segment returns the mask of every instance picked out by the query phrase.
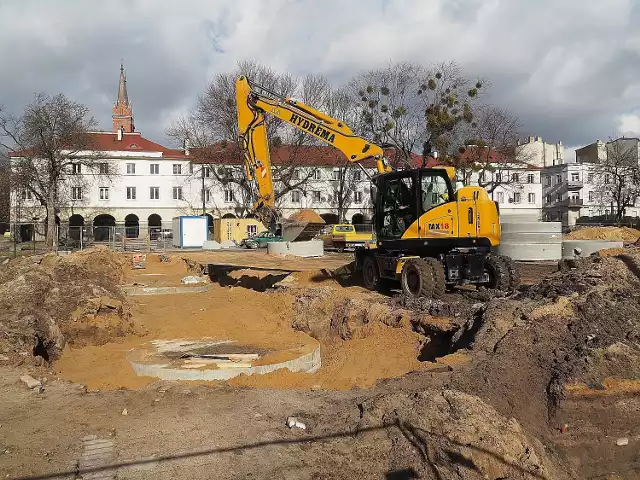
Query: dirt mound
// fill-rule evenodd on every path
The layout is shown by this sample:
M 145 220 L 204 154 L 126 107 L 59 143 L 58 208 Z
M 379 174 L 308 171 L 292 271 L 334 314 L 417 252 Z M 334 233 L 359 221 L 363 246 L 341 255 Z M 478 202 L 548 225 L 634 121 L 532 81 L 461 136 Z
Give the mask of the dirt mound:
M 359 406 L 361 413 L 360 428 L 383 426 L 390 441 L 385 457 L 389 459 L 389 470 L 395 472 L 411 472 L 413 476 L 402 477 L 446 480 L 500 478 L 520 479 L 541 478 L 571 478 L 575 476 L 565 467 L 546 457 L 544 446 L 538 441 L 529 439 L 516 419 L 507 419 L 477 397 L 453 390 L 436 391 L 428 390 L 409 394 L 390 394 L 363 403 Z M 380 446 L 374 445 L 372 450 L 380 450 Z
M 313 210 L 309 209 L 302 209 L 289 217 L 289 220 L 299 222 L 315 223 L 322 224 L 326 224 L 323 218 Z
M 615 241 L 636 242 L 640 237 L 640 232 L 639 230 L 627 227 L 584 227 L 573 231 L 566 235 L 564 239 L 575 240 L 606 240 Z
M 491 299 L 481 310 L 475 320 L 466 325 L 467 332 L 474 332 L 469 346 L 476 359 L 473 369 L 464 375 L 455 375 L 452 386 L 477 394 L 497 408 L 503 414 L 516 416 L 528 426 L 536 429 L 536 433 L 547 428 L 550 420 L 554 426 L 560 421 L 555 415 L 560 401 L 564 398 L 565 386 L 573 382 L 587 381 L 592 385 L 602 384 L 606 377 L 636 378 L 638 371 L 632 366 L 640 351 L 640 317 L 636 314 L 640 308 L 640 298 L 637 294 L 640 284 L 640 249 L 631 248 L 623 255 L 601 257 L 597 255 L 575 262 L 571 266 L 554 274 L 513 297 Z
M 0 271 L 0 342 L 3 353 L 20 357 L 36 355 L 48 361 L 57 359 L 66 344 L 84 345 L 105 343 L 115 336 L 121 336 L 131 331 L 130 309 L 119 287 L 124 275 L 124 259 L 106 249 L 94 249 L 61 257 L 52 254 L 36 257 L 26 257 L 12 261 Z

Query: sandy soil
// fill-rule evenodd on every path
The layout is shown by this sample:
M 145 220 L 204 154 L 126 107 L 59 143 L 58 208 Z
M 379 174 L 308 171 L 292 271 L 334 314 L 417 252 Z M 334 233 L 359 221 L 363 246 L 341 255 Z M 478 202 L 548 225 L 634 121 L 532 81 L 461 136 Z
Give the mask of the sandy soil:
M 97 389 L 136 388 L 153 382 L 154 378 L 138 377 L 124 357 L 127 351 L 152 340 L 191 339 L 207 338 L 236 340 L 240 344 L 264 348 L 272 352 L 264 357 L 264 363 L 284 360 L 278 357 L 278 351 L 308 344 L 314 340 L 308 334 L 292 329 L 292 304 L 294 297 L 286 292 L 261 293 L 239 287 L 223 287 L 213 283 L 209 292 L 188 294 L 130 297 L 133 304 L 132 318 L 137 330 L 146 334 L 129 336 L 104 345 L 81 348 L 68 348 L 54 367 L 59 377 Z M 381 379 L 399 376 L 411 371 L 431 367 L 417 360 L 423 338 L 409 329 L 391 328 L 381 324 L 371 326 L 366 337 L 345 342 L 340 340 L 321 342 L 322 369 L 315 374 L 293 373 L 286 370 L 258 376 L 241 376 L 231 381 L 233 385 L 269 388 L 305 388 L 348 389 L 353 387 L 368 388 Z M 181 279 L 188 274 L 186 263 L 174 255 L 170 263 L 161 263 L 155 255 L 148 255 L 145 269 L 126 271 L 125 283 L 140 282 L 150 286 L 168 286 L 179 285 Z M 315 275 L 304 272 L 295 277 L 305 284 Z M 339 292 L 341 287 L 328 277 L 324 284 L 334 285 Z M 359 295 L 367 296 L 361 288 Z
M 636 242 L 640 237 L 640 231 L 636 229 L 627 227 L 583 227 L 575 230 L 566 235 L 565 238 L 571 240 L 608 240 L 613 241 Z
M 187 254 L 191 262 L 215 259 L 241 265 L 295 271 L 293 285 L 276 291 L 260 291 L 267 274 L 246 269 L 231 274 L 235 287 L 213 283 L 207 293 L 130 297 L 132 331 L 106 342 L 70 343 L 52 366 L 33 367 L 28 361 L 0 360 L 0 470 L 10 478 L 74 478 L 84 439 L 88 434 L 112 440 L 118 479 L 229 478 L 423 478 L 445 480 L 493 478 L 535 479 L 610 478 L 640 478 L 638 378 L 629 378 L 637 363 L 632 343 L 638 338 L 623 316 L 638 309 L 633 292 L 638 283 L 628 258 L 607 257 L 598 265 L 582 262 L 568 271 L 556 273 L 557 265 L 520 264 L 526 288 L 507 300 L 488 292 L 460 292 L 445 295 L 445 302 L 424 304 L 413 316 L 382 314 L 402 307 L 401 303 L 353 285 L 346 288 L 326 271 L 348 264 L 350 255 L 331 256 L 326 264 L 298 259 L 273 259 L 253 251 Z M 229 382 L 166 382 L 135 376 L 125 359 L 126 351 L 152 339 L 229 337 L 274 351 L 311 341 L 311 335 L 321 343 L 323 367 L 316 375 L 279 371 L 269 375 L 237 378 Z M 151 286 L 176 286 L 190 272 L 179 254 L 166 264 L 150 253 L 145 270 L 124 269 L 122 284 L 142 283 Z M 430 362 L 417 361 L 435 337 L 459 350 Z M 545 401 L 554 382 L 571 384 L 550 422 Z M 44 391 L 28 390 L 18 377 L 28 372 L 44 381 Z M 306 430 L 286 428 L 285 421 L 291 414 L 306 424 Z M 598 332 L 591 357 L 583 342 L 596 328 Z M 306 289 L 310 298 L 321 298 L 320 306 L 299 301 Z M 461 337 L 452 336 L 460 324 L 466 329 Z M 291 321 L 302 312 L 307 317 L 298 323 Z M 627 446 L 617 446 L 618 439 L 627 439 Z M 630 341 L 614 343 L 621 336 Z

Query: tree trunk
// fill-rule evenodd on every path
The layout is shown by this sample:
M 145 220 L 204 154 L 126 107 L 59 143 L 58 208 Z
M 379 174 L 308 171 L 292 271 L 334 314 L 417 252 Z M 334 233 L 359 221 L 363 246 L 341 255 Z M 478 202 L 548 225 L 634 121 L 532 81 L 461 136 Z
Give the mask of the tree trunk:
M 47 249 L 56 252 L 58 249 L 58 242 L 57 233 L 55 205 L 53 199 L 49 198 L 47 202 L 47 215 L 46 238 L 46 243 Z

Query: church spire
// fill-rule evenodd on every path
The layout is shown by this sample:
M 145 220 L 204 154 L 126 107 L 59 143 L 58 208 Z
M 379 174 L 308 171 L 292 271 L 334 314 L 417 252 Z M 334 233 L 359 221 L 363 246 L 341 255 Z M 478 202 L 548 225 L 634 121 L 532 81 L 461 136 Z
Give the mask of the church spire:
M 126 81 L 126 76 L 123 64 L 121 61 L 119 85 L 117 100 L 112 110 L 113 128 L 113 132 L 118 132 L 121 128 L 126 133 L 130 133 L 134 131 L 134 124 L 131 104 L 129 102 Z
M 126 76 L 124 70 L 123 64 L 121 61 L 119 86 L 117 100 L 116 105 L 129 105 L 127 89 L 126 84 Z

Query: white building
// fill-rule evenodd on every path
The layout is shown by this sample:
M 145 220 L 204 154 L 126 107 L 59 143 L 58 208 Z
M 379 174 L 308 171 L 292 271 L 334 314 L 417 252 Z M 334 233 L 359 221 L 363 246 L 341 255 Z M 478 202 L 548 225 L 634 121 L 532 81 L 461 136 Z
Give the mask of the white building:
M 162 228 L 171 228 L 173 218 L 182 215 L 206 215 L 213 218 L 246 216 L 251 214 L 251 201 L 239 183 L 244 174 L 239 156 L 230 154 L 197 160 L 188 149 L 168 148 L 147 139 L 135 130 L 132 109 L 128 96 L 125 73 L 121 66 L 117 99 L 113 109 L 113 129 L 109 132 L 92 132 L 96 152 L 86 152 L 87 156 L 99 153 L 100 163 L 90 170 L 84 164 L 73 165 L 64 181 L 63 203 L 56 220 L 73 228 L 86 227 L 90 234 L 105 240 L 111 227 L 124 228 L 128 237 L 145 237 L 149 231 L 157 232 Z M 353 165 L 346 167 L 341 153 L 330 147 L 297 147 L 295 159 L 287 152 L 286 146 L 274 150 L 272 161 L 275 169 L 290 168 L 294 177 L 304 180 L 292 182 L 298 187 L 281 196 L 277 204 L 285 217 L 302 208 L 312 208 L 332 223 L 344 220 L 355 223 L 365 223 L 371 220 L 371 202 L 368 176 L 360 167 Z M 47 212 L 28 191 L 12 194 L 11 221 L 42 225 Z M 27 224 L 21 230 L 22 239 L 33 236 L 33 226 Z M 375 164 L 363 162 L 362 168 L 369 174 L 375 173 Z M 220 174 L 220 168 L 237 180 L 228 182 Z M 341 185 L 348 185 L 349 191 L 340 196 Z M 14 161 L 21 156 L 15 152 L 10 155 Z M 276 185 L 276 190 L 282 191 L 282 185 Z M 343 173 L 348 180 L 341 183 Z M 212 165 L 201 165 L 202 160 Z M 336 215 L 340 210 L 342 219 Z
M 544 219 L 548 221 L 561 221 L 565 227 L 573 227 L 579 218 L 592 217 L 609 217 L 615 213 L 611 200 L 604 191 L 603 185 L 608 184 L 608 179 L 599 177 L 603 175 L 597 164 L 607 158 L 607 149 L 621 142 L 620 147 L 635 153 L 634 163 L 640 165 L 640 141 L 636 138 L 624 138 L 605 143 L 599 140 L 591 144 L 576 150 L 575 158 L 567 158 L 558 164 L 546 167 L 543 173 Z M 625 217 L 638 217 L 640 213 L 640 201 L 633 206 L 626 208 Z

